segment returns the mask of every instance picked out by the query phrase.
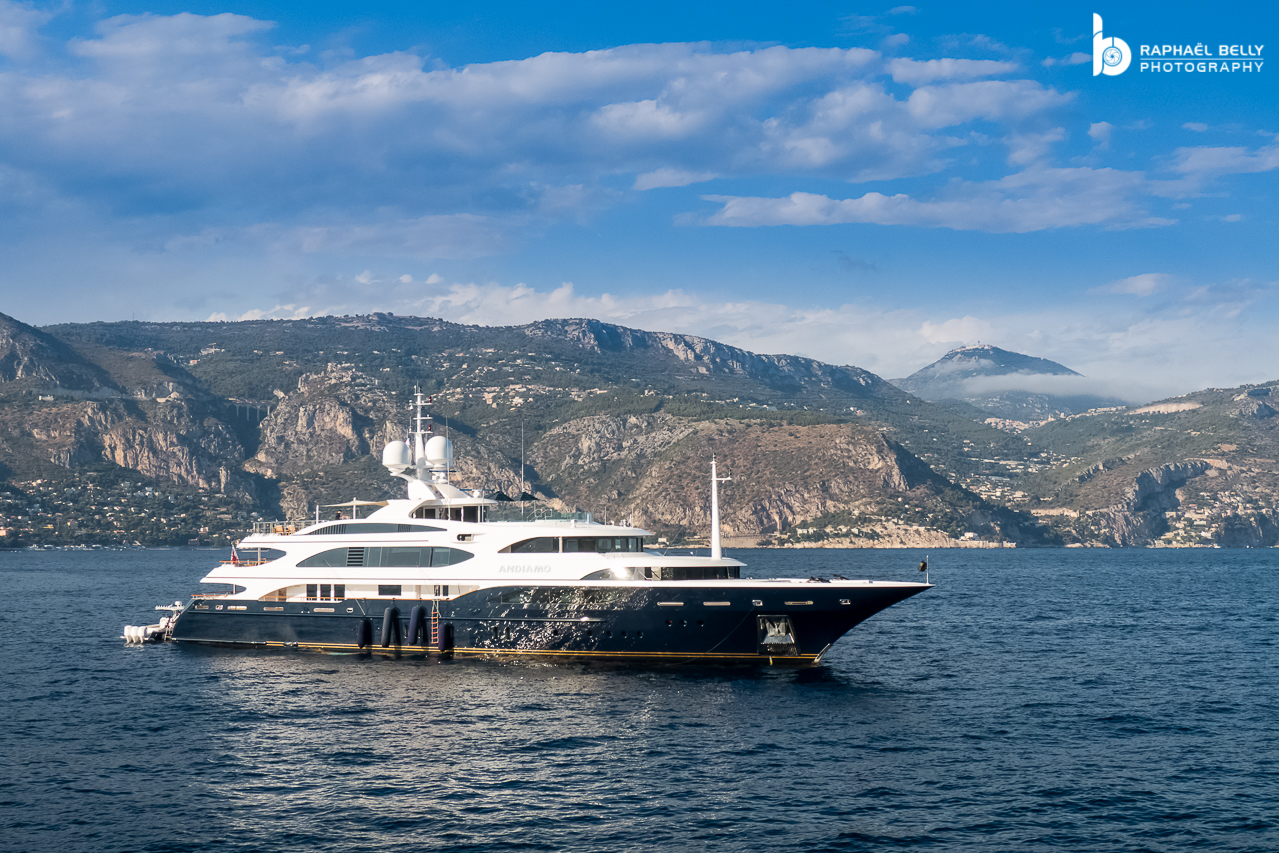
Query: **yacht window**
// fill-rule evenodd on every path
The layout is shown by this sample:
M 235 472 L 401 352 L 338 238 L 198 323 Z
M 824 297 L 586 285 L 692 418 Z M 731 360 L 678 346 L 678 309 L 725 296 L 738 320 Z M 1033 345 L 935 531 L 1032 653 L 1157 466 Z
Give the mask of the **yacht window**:
M 449 585 L 434 585 L 434 597 L 447 597 L 449 594 Z
M 433 547 L 432 567 L 440 567 L 456 565 L 471 559 L 474 555 L 463 550 L 449 547 Z
M 380 558 L 379 565 L 390 567 L 418 567 L 430 565 L 430 548 L 418 547 L 385 547 L 380 549 Z
M 331 600 L 332 594 L 332 584 L 319 584 L 320 594 L 320 598 L 323 600 Z
M 378 596 L 387 596 L 400 597 L 402 594 L 402 585 L 392 585 L 382 584 L 378 586 Z
M 306 584 L 306 600 L 317 600 L 318 596 L 318 588 L 317 584 Z
M 565 553 L 576 552 L 595 552 L 599 553 L 622 552 L 639 552 L 643 550 L 643 539 L 639 537 L 568 537 L 563 540 L 563 549 Z
M 473 554 L 459 549 L 447 547 L 413 546 L 342 548 L 328 550 L 304 559 L 297 564 L 301 567 L 435 567 L 455 565 L 472 558 Z
M 328 550 L 306 558 L 297 564 L 301 567 L 344 567 L 348 565 L 348 548 L 340 548 Z
M 559 551 L 559 542 L 557 538 L 551 537 L 539 537 L 521 541 L 513 544 L 502 551 L 512 553 L 554 553 Z
M 660 571 L 660 580 L 699 580 L 722 579 L 736 579 L 740 577 L 740 567 L 676 567 L 663 567 L 659 569 L 645 570 L 644 578 L 657 579 Z
M 345 584 L 335 584 L 333 587 L 333 595 L 335 600 L 342 600 L 346 598 Z

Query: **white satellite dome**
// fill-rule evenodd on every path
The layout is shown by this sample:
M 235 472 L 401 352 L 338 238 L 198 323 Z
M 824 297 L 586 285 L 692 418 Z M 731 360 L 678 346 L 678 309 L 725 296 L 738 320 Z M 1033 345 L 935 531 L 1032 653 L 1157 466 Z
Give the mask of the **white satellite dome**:
M 392 441 L 385 446 L 382 459 L 382 464 L 397 474 L 412 465 L 409 446 L 403 441 Z
M 442 436 L 434 436 L 427 441 L 425 447 L 425 455 L 428 465 L 434 469 L 446 468 L 451 466 L 453 457 L 453 446 L 450 440 Z

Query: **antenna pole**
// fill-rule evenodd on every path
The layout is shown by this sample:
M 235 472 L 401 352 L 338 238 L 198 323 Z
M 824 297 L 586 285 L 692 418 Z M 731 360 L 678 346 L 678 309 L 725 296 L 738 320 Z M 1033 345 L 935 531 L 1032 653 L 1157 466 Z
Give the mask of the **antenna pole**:
M 415 387 L 415 406 L 414 451 L 414 462 L 419 468 L 425 458 L 424 451 L 424 441 L 423 418 L 422 412 L 423 406 L 422 394 L 419 387 Z
M 711 466 L 711 559 L 722 559 L 719 504 L 718 499 L 718 483 L 730 481 L 732 477 L 719 478 L 717 474 L 715 457 L 713 455 Z
M 423 414 L 425 402 L 419 385 L 415 388 L 414 403 L 415 408 L 414 423 L 414 456 L 413 463 L 419 480 L 426 481 L 427 462 L 425 454 L 425 444 L 428 436 L 432 431 L 432 416 L 428 414 Z

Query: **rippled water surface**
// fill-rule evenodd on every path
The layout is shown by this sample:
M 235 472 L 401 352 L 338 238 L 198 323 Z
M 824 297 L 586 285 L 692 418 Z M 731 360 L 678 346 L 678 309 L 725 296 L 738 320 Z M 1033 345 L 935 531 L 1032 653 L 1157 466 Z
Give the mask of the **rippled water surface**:
M 1279 667 L 1276 658 L 1279 551 L 951 551 L 932 554 L 936 588 L 881 613 L 839 641 L 820 667 L 805 670 L 399 661 L 291 652 L 210 651 L 176 646 L 124 647 L 121 625 L 155 621 L 151 606 L 185 597 L 218 554 L 204 552 L 0 553 L 0 582 L 10 595 L 0 646 L 0 849 L 76 851 L 726 850 L 845 851 L 888 849 L 1142 851 L 1279 849 Z M 826 574 L 916 581 L 919 552 L 901 551 L 736 552 L 757 576 Z

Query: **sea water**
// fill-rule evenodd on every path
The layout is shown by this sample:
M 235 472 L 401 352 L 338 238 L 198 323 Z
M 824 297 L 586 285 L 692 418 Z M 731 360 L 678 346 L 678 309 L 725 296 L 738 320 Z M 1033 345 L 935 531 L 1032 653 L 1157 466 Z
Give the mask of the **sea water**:
M 186 598 L 219 552 L 173 551 L 0 553 L 0 584 L 7 594 L 0 651 L 0 849 L 19 851 L 641 851 L 838 851 L 920 849 L 987 851 L 1279 850 L 1279 664 L 1276 659 L 1279 550 L 956 550 L 931 553 L 931 589 L 872 618 L 835 644 L 822 665 L 810 669 L 396 660 L 301 652 L 212 650 L 173 645 L 125 646 L 120 627 L 157 621 L 152 606 Z M 816 575 L 918 581 L 918 551 L 735 551 L 755 577 Z

